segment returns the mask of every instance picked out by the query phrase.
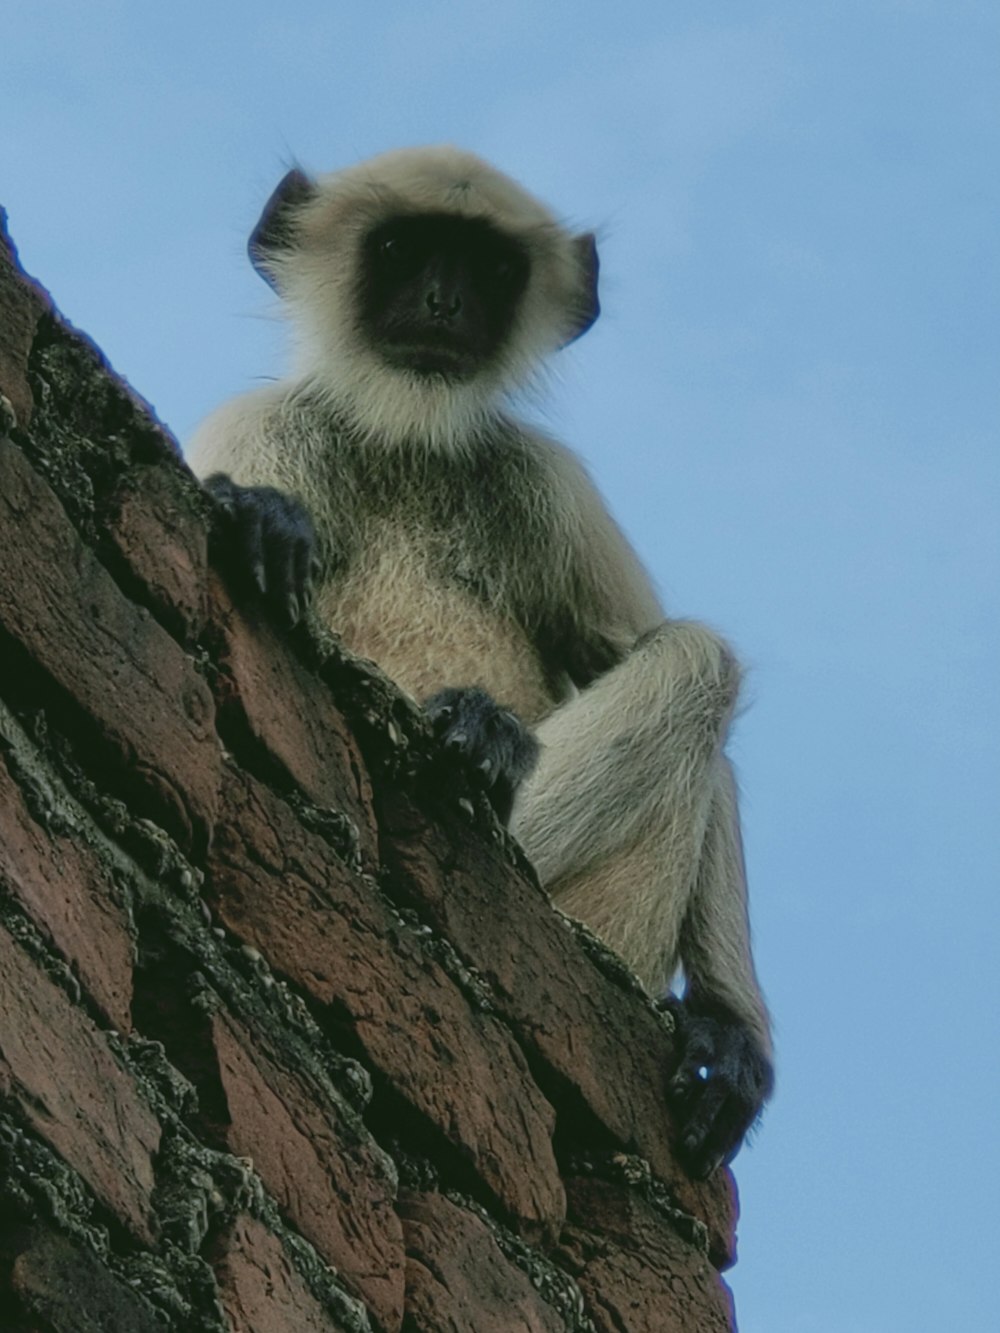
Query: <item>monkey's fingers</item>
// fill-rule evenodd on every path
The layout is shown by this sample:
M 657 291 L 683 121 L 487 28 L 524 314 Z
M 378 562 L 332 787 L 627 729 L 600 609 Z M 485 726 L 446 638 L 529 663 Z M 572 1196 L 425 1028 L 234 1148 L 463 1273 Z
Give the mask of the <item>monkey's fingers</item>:
M 677 1066 L 670 1081 L 670 1093 L 672 1101 L 682 1111 L 701 1093 L 712 1074 L 718 1059 L 719 1026 L 714 1019 L 690 1014 L 683 1002 L 675 1000 L 668 1006 L 674 1015 L 680 1055 Z
M 538 744 L 533 735 L 510 710 L 501 707 L 482 689 L 471 687 L 442 689 L 428 701 L 425 708 L 435 730 L 446 749 L 460 753 L 484 786 L 491 787 L 502 774 L 517 782 L 529 772 L 537 756 Z
M 249 580 L 280 623 L 294 626 L 301 617 L 311 595 L 314 572 L 317 566 L 317 543 L 311 517 L 297 499 L 271 487 L 241 487 L 225 474 L 215 474 L 205 480 L 205 486 L 219 506 L 222 529 L 216 536 L 221 556 L 237 575 Z
M 488 719 L 486 729 L 491 756 L 500 772 L 516 785 L 534 769 L 541 748 L 536 737 L 512 711 L 498 708 Z
M 450 724 L 455 714 L 457 704 L 462 691 L 455 688 L 449 687 L 438 692 L 426 701 L 424 705 L 425 712 L 432 724 L 435 734 L 442 735 Z
M 691 1012 L 683 1002 L 674 1010 L 683 1053 L 669 1087 L 679 1126 L 678 1150 L 690 1173 L 703 1178 L 734 1156 L 747 1132 L 757 1118 L 774 1081 L 770 1062 L 759 1050 L 748 1030 L 738 1021 L 725 1021 Z
M 237 505 L 230 511 L 234 538 L 234 552 L 245 566 L 256 589 L 261 596 L 267 596 L 268 590 L 267 563 L 265 557 L 263 534 L 263 516 L 257 508 Z
M 271 533 L 265 555 L 268 564 L 267 595 L 276 616 L 280 622 L 293 626 L 297 624 L 304 607 L 305 590 L 296 577 L 296 540 L 283 531 Z
M 313 556 L 314 538 L 288 497 L 282 497 L 283 504 L 275 507 L 265 525 L 263 535 L 264 548 L 263 556 L 267 566 L 267 596 L 276 616 L 285 623 L 294 626 L 303 614 L 311 594 L 311 579 L 310 572 Z
M 720 1165 L 729 1162 L 736 1154 L 759 1114 L 759 1104 L 749 1100 L 739 1087 L 730 1087 L 726 1096 L 716 1108 L 710 1125 L 705 1129 L 698 1152 L 699 1162 L 703 1175 L 707 1176 Z
M 537 758 L 538 742 L 515 714 L 499 705 L 483 690 L 476 687 L 453 687 L 437 692 L 424 706 L 445 752 L 459 759 L 472 781 L 486 791 L 497 815 L 503 821 L 509 819 L 517 786 L 531 770 Z
M 720 1131 L 722 1117 L 729 1098 L 730 1092 L 725 1080 L 709 1075 L 688 1098 L 677 1144 L 678 1151 L 691 1174 L 702 1179 L 711 1174 L 722 1161 L 727 1150 L 734 1146 L 729 1142 L 720 1142 L 726 1137 Z
M 204 489 L 214 500 L 221 514 L 231 518 L 235 516 L 238 506 L 238 499 L 241 488 L 237 486 L 227 474 L 221 473 L 214 473 L 204 479 L 202 484 Z

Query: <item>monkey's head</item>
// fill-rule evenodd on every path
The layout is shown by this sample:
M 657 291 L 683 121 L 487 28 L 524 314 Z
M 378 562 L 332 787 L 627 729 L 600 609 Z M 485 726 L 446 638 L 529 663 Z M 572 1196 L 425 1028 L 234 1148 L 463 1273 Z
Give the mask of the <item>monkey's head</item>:
M 300 373 L 365 432 L 396 439 L 422 434 L 432 443 L 454 444 L 478 429 L 504 396 L 529 380 L 549 353 L 580 336 L 598 318 L 597 253 L 593 235 L 573 235 L 521 187 L 473 155 L 447 146 L 396 151 L 332 175 L 312 179 L 299 170 L 289 171 L 270 198 L 248 244 L 253 265 L 288 303 L 299 341 Z

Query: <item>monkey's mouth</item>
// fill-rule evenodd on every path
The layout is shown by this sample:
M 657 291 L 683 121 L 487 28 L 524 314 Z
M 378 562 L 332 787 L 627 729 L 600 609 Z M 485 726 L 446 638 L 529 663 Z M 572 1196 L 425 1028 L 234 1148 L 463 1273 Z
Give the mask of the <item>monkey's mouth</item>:
M 439 337 L 417 338 L 384 346 L 381 352 L 389 365 L 423 376 L 442 375 L 452 379 L 464 378 L 475 372 L 476 359 L 468 347 L 456 345 L 452 340 Z

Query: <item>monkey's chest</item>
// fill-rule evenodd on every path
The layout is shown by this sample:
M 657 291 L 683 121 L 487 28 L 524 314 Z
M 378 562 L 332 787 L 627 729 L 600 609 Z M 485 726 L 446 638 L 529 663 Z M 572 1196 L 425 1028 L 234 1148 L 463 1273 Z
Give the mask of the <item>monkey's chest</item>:
M 536 721 L 551 710 L 554 701 L 535 649 L 521 627 L 510 616 L 464 584 L 456 568 L 421 538 L 387 525 L 370 528 L 349 568 L 323 587 L 317 599 L 319 614 L 353 652 L 372 660 L 419 701 L 446 686 L 480 686 L 527 721 Z

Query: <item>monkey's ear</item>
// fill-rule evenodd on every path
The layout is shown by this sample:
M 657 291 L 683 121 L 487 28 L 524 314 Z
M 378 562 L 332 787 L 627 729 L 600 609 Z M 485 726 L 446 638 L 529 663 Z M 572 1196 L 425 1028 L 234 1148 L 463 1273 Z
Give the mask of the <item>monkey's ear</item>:
M 313 197 L 317 188 L 315 182 L 297 167 L 284 176 L 265 204 L 262 214 L 248 241 L 248 252 L 252 265 L 268 284 L 277 290 L 274 273 L 270 262 L 290 248 L 294 238 L 292 219 L 298 208 Z
M 577 298 L 572 311 L 572 321 L 568 335 L 562 345 L 566 346 L 581 336 L 594 324 L 600 313 L 598 293 L 599 258 L 594 233 L 585 233 L 573 238 L 573 247 L 579 269 L 580 279 Z

